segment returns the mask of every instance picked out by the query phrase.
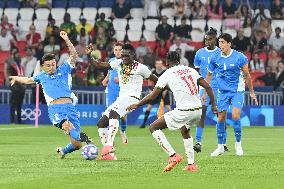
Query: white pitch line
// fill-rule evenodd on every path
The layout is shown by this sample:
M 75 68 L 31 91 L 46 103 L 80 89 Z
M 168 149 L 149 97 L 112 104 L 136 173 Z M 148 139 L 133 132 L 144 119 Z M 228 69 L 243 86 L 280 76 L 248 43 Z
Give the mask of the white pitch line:
M 0 128 L 0 130 L 14 130 L 27 129 L 33 129 L 36 127 L 17 127 L 15 128 Z

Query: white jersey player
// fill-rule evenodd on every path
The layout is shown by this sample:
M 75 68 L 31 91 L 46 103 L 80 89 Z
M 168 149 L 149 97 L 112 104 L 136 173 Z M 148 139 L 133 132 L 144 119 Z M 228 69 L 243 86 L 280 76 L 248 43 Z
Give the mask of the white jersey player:
M 98 123 L 98 131 L 101 141 L 104 146 L 101 153 L 101 158 L 98 160 L 114 160 L 118 159 L 114 155 L 114 149 L 113 145 L 114 139 L 119 127 L 119 118 L 123 117 L 130 112 L 125 109 L 132 104 L 139 102 L 142 90 L 143 80 L 145 79 L 149 79 L 156 83 L 158 78 L 144 65 L 134 60 L 135 55 L 135 51 L 134 47 L 126 43 L 122 48 L 122 59 L 120 60 L 110 62 L 109 66 L 118 72 L 120 90 L 119 95 L 115 102 L 110 106 L 107 109 L 103 114 L 101 118 Z
M 173 93 L 176 104 L 176 108 L 173 110 L 168 112 L 162 117 L 153 122 L 150 126 L 150 131 L 158 143 L 169 156 L 168 165 L 164 169 L 164 171 L 169 171 L 183 159 L 172 147 L 161 130 L 167 128 L 170 130 L 180 129 L 183 139 L 186 154 L 188 159 L 188 163 L 184 169 L 188 171 L 197 171 L 198 168 L 194 161 L 193 139 L 189 134 L 190 127 L 195 125 L 199 122 L 202 112 L 202 104 L 198 92 L 198 88 L 197 84 L 205 88 L 212 102 L 212 111 L 217 114 L 217 110 L 213 93 L 211 88 L 207 82 L 202 78 L 196 70 L 186 66 L 179 65 L 180 57 L 177 52 L 174 51 L 167 54 L 167 63 L 170 67 L 158 80 L 153 91 L 139 102 L 128 107 L 128 111 L 132 110 L 147 103 L 161 93 L 162 89 L 168 86 Z

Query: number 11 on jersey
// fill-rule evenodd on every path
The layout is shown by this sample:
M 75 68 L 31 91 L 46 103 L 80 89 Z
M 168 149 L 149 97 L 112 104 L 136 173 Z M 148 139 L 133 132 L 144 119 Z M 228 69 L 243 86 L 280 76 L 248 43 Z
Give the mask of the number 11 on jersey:
M 190 90 L 192 95 L 196 95 L 198 93 L 196 84 L 195 83 L 191 75 L 187 76 L 182 76 L 181 79 L 186 83 Z

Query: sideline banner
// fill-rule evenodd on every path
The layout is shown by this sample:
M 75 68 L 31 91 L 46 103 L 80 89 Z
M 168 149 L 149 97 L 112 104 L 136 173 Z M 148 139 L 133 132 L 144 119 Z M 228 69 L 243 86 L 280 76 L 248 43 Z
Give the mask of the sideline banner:
M 283 114 L 284 110 L 284 106 L 244 106 L 243 110 L 241 114 L 241 124 L 244 126 L 284 126 L 284 118 Z M 78 115 L 80 119 L 81 125 L 90 125 L 95 126 L 106 108 L 104 105 L 77 105 Z M 21 114 L 23 123 L 26 124 L 35 124 L 35 105 L 23 105 Z M 144 113 L 146 109 L 146 105 L 136 110 L 128 115 L 127 121 L 129 125 L 141 125 L 143 121 L 144 117 Z M 0 124 L 10 124 L 10 105 L 5 104 L 0 106 Z M 51 125 L 48 116 L 48 111 L 46 105 L 39 105 L 39 124 L 44 124 Z M 215 125 L 217 120 L 216 116 L 211 113 L 211 107 L 208 107 L 206 122 L 206 125 Z M 158 118 L 156 116 L 157 114 L 158 106 L 154 105 L 152 109 L 147 122 L 148 125 Z M 227 122 L 229 125 L 232 123 L 231 116 L 231 109 L 229 109 L 227 118 Z

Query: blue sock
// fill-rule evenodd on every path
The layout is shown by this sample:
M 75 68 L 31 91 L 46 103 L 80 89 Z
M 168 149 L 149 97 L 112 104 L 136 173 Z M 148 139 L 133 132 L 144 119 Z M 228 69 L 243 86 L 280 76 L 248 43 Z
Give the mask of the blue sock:
M 80 136 L 80 131 L 75 130 L 77 129 L 72 129 L 69 133 L 70 136 L 74 139 L 78 141 L 81 141 Z
M 197 126 L 196 129 L 196 141 L 197 143 L 201 143 L 202 139 L 203 132 L 203 128 L 199 126 Z
M 124 119 L 120 119 L 120 128 L 122 132 L 125 132 L 126 130 L 127 125 L 127 121 L 126 118 Z
M 228 129 L 226 127 L 225 130 L 223 138 L 223 144 L 226 144 L 227 135 L 228 133 Z
M 236 142 L 240 142 L 241 140 L 242 133 L 242 129 L 240 123 L 240 119 L 236 120 L 233 120 L 234 133 L 235 133 Z
M 224 122 L 220 122 L 218 121 L 216 125 L 217 129 L 216 128 L 217 132 L 218 144 L 223 144 L 225 129 L 225 124 Z
M 76 150 L 73 144 L 71 143 L 69 143 L 66 147 L 62 149 L 65 155 L 66 154 L 70 153 Z

